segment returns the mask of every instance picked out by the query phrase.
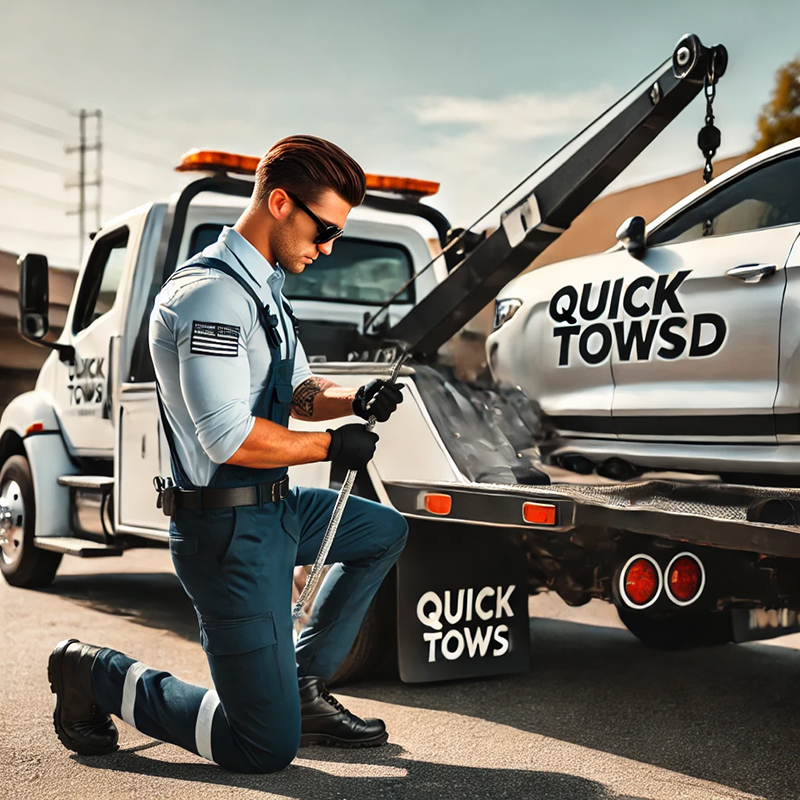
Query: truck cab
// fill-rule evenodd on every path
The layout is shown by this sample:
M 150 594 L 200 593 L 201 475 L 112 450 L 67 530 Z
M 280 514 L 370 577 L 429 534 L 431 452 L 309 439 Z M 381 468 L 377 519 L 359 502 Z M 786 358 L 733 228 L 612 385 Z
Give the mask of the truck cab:
M 216 240 L 224 225 L 233 225 L 247 204 L 257 158 L 195 150 L 184 157 L 178 169 L 200 173 L 198 178 L 170 201 L 147 204 L 106 222 L 96 234 L 81 268 L 63 332 L 57 342 L 47 342 L 46 258 L 29 255 L 22 264 L 21 306 L 21 329 L 29 338 L 54 349 L 41 370 L 34 390 L 14 399 L 0 420 L 0 461 L 29 472 L 28 479 L 16 473 L 0 480 L 5 519 L 0 566 L 9 581 L 41 585 L 52 579 L 62 553 L 107 555 L 121 550 L 125 537 L 167 540 L 168 520 L 155 504 L 154 477 L 170 474 L 168 450 L 158 411 L 153 370 L 146 339 L 154 295 L 176 267 Z M 411 278 L 442 248 L 449 224 L 436 210 L 419 201 L 437 190 L 438 183 L 369 175 L 366 205 L 354 209 L 332 255 L 315 261 L 302 275 L 288 275 L 284 290 L 300 321 L 300 335 L 313 366 L 319 368 L 354 357 L 362 344 L 365 321 L 385 305 L 385 325 L 393 324 L 448 274 L 441 260 L 416 281 Z M 306 477 L 328 486 L 329 476 L 306 471 Z

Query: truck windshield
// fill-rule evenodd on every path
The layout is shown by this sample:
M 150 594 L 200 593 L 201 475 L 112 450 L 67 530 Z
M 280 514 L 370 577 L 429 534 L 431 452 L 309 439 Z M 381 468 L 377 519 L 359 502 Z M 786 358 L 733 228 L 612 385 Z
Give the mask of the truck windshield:
M 289 299 L 339 302 L 367 305 L 378 305 L 389 301 L 397 290 L 412 276 L 412 263 L 410 254 L 403 245 L 349 237 L 345 235 L 336 242 L 331 255 L 321 256 L 300 274 L 286 274 L 284 293 Z M 203 224 L 193 230 L 188 257 L 193 256 L 216 241 L 222 229 L 222 224 Z M 399 303 L 414 303 L 413 284 L 393 301 Z

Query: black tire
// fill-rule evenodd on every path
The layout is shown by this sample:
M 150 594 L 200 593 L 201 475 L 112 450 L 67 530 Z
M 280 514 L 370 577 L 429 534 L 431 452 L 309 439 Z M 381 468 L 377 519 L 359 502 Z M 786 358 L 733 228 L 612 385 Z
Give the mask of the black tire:
M 680 650 L 695 647 L 726 644 L 733 640 L 732 617 L 730 611 L 697 611 L 679 612 L 649 615 L 645 612 L 627 608 L 617 607 L 618 615 L 629 631 L 648 647 L 661 650 Z
M 0 570 L 8 583 L 13 586 L 25 588 L 44 588 L 52 583 L 63 554 L 38 549 L 33 544 L 36 514 L 34 493 L 28 459 L 21 455 L 12 455 L 5 463 L 0 471 L 0 504 L 7 509 L 6 518 L 0 521 L 2 527 L 0 535 Z
M 396 606 L 396 572 L 393 568 L 379 589 L 368 609 L 358 634 L 348 654 L 328 684 L 332 686 L 350 683 L 360 679 L 376 678 L 388 673 L 397 666 Z

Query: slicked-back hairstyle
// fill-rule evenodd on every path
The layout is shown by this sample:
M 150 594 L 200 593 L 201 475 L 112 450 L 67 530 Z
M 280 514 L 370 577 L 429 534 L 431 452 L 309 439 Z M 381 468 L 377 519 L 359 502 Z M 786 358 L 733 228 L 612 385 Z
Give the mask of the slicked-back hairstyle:
M 327 189 L 331 189 L 351 206 L 362 204 L 366 191 L 366 179 L 363 171 L 356 161 L 337 145 L 323 139 L 308 135 L 293 135 L 276 142 L 264 156 L 257 167 L 253 198 L 257 204 L 266 203 L 271 192 L 278 187 L 293 193 L 306 202 L 315 202 Z

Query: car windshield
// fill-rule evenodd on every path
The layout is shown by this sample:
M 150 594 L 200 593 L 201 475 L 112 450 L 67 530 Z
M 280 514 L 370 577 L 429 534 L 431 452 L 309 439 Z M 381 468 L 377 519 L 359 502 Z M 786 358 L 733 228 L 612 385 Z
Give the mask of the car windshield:
M 283 294 L 290 299 L 330 301 L 369 305 L 378 305 L 389 301 L 393 296 L 412 275 L 412 262 L 409 252 L 401 245 L 345 236 L 336 241 L 331 255 L 319 257 L 300 274 L 287 273 Z M 188 257 L 192 257 L 217 240 L 223 226 L 219 224 L 203 224 L 193 230 Z M 393 301 L 399 303 L 414 303 L 414 285 L 407 288 Z

